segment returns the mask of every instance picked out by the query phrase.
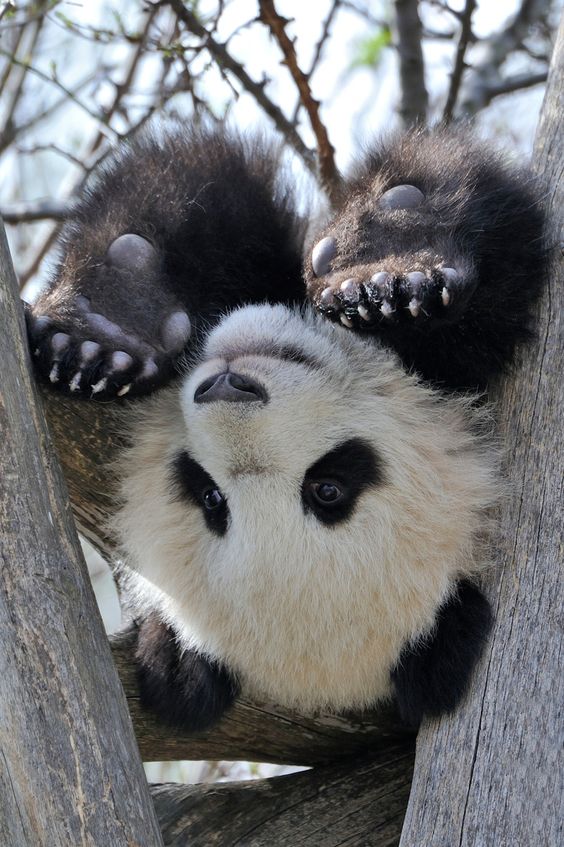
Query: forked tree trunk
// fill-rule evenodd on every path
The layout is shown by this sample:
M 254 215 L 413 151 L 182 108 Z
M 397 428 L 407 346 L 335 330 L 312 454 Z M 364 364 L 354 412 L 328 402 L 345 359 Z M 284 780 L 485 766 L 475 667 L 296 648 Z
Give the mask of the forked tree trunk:
M 0 290 L 2 389 L 0 396 L 2 563 L 0 578 L 0 621 L 2 645 L 0 660 L 0 843 L 24 847 L 42 845 L 159 845 L 123 702 L 79 555 L 60 481 L 28 380 L 22 342 L 15 330 L 17 314 L 13 286 Z M 557 586 L 564 546 L 561 533 L 564 396 L 562 273 L 556 248 L 551 287 L 539 310 L 539 337 L 499 396 L 501 431 L 509 449 L 508 471 L 513 486 L 504 507 L 497 568 L 489 575 L 489 592 L 498 616 L 495 631 L 466 701 L 453 717 L 424 725 L 419 735 L 413 787 L 401 842 L 404 847 L 467 847 L 558 844 L 561 786 L 555 761 L 560 749 L 559 707 L 562 700 L 562 675 L 557 663 L 560 635 L 555 626 L 562 605 Z M 171 734 L 141 710 L 131 665 L 131 639 L 125 634 L 112 645 L 144 758 L 243 758 L 315 765 L 312 771 L 252 784 L 155 788 L 153 794 L 166 845 L 244 845 L 254 847 L 307 843 L 313 847 L 398 844 L 413 766 L 413 740 L 401 735 L 392 709 L 364 716 L 303 718 L 268 705 L 241 701 L 216 729 L 199 737 Z M 72 402 L 48 393 L 44 398 L 54 440 L 59 447 L 77 523 L 87 537 L 107 553 L 113 544 L 100 527 L 112 506 L 109 461 L 118 444 L 112 407 Z M 557 212 L 564 190 L 561 167 L 564 138 L 561 127 L 564 48 L 561 30 L 536 142 L 535 165 L 545 180 L 551 207 Z M 11 279 L 9 266 L 0 265 L 0 280 Z M 554 230 L 551 241 L 559 246 L 562 238 Z
M 74 844 L 101 847 L 157 847 L 162 843 L 127 709 L 81 553 L 60 469 L 50 441 L 33 382 L 23 325 L 23 315 L 3 229 L 0 222 L 0 792 L 0 844 L 9 847 L 69 847 Z
M 562 705 L 564 701 L 564 677 L 562 665 L 562 565 L 564 557 L 563 519 L 564 419 L 564 284 L 561 219 L 564 197 L 564 101 L 564 20 L 560 26 L 535 144 L 534 165 L 545 186 L 552 224 L 548 239 L 554 257 L 549 287 L 539 307 L 537 343 L 524 350 L 521 363 L 498 393 L 498 413 L 501 437 L 508 448 L 506 466 L 511 489 L 503 508 L 496 566 L 488 576 L 487 589 L 496 613 L 496 626 L 485 655 L 473 678 L 471 694 L 454 716 L 426 724 L 419 733 L 413 786 L 400 847 L 483 847 L 536 847 L 561 845 L 564 816 L 562 773 Z

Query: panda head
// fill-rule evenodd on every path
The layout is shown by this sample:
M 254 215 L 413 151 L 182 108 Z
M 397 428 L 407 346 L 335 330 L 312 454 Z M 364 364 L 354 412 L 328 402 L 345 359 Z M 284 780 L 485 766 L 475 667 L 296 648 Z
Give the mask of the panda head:
M 427 632 L 456 579 L 478 568 L 477 539 L 484 526 L 484 512 L 496 496 L 493 463 L 474 427 L 469 402 L 438 395 L 405 372 L 392 353 L 308 312 L 267 305 L 244 307 L 225 318 L 209 336 L 199 362 L 190 369 L 180 385 L 143 404 L 123 466 L 122 499 L 117 525 L 140 604 L 156 605 L 184 642 L 228 664 L 252 693 L 302 708 L 365 706 L 388 693 L 389 672 L 406 643 Z

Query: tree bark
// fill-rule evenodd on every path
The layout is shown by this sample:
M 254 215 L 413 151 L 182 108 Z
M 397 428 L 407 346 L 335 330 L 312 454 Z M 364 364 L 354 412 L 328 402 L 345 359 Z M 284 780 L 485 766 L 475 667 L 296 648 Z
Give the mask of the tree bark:
M 397 33 L 397 48 L 399 60 L 399 70 L 401 89 L 401 99 L 399 111 L 403 126 L 407 128 L 416 124 L 425 125 L 428 105 L 428 96 L 425 83 L 425 72 L 422 45 L 422 27 L 418 11 L 418 0 L 395 0 L 395 21 Z
M 66 847 L 70 845 L 158 847 L 162 843 L 129 717 L 82 557 L 63 481 L 29 375 L 30 370 L 21 306 L 3 229 L 0 221 L 0 359 L 2 363 L 0 405 L 0 645 L 0 844 L 12 847 Z
M 556 845 L 561 843 L 564 815 L 561 766 L 563 681 L 561 660 L 562 606 L 561 568 L 564 546 L 562 523 L 564 449 L 562 435 L 564 415 L 564 277 L 561 258 L 560 215 L 564 200 L 562 102 L 564 78 L 564 20 L 555 49 L 535 146 L 534 164 L 545 185 L 553 223 L 547 238 L 555 259 L 550 284 L 538 312 L 538 342 L 524 351 L 520 365 L 499 392 L 498 407 L 501 435 L 508 448 L 507 471 L 510 492 L 502 511 L 501 536 L 496 566 L 489 575 L 487 589 L 498 619 L 491 641 L 473 680 L 469 698 L 453 716 L 425 724 L 418 737 L 414 781 L 400 847 L 419 847 L 424 844 L 449 847 Z
M 413 760 L 410 753 L 400 747 L 374 757 L 358 758 L 347 767 L 333 766 L 266 780 L 194 786 L 172 785 L 153 786 L 152 791 L 166 847 L 208 847 L 212 844 L 227 847 L 272 847 L 276 845 L 319 847 L 387 847 L 397 845 L 409 792 Z

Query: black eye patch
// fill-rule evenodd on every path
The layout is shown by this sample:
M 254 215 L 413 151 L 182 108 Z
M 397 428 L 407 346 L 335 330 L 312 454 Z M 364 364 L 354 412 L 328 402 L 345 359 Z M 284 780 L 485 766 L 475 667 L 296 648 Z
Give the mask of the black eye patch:
M 326 525 L 333 525 L 345 520 L 352 514 L 359 495 L 367 488 L 381 485 L 384 481 L 383 464 L 381 459 L 369 444 L 360 439 L 349 439 L 327 453 L 311 466 L 305 474 L 301 490 L 302 504 L 305 512 L 314 514 L 319 521 Z
M 211 476 L 206 472 L 204 468 L 189 455 L 187 451 L 181 451 L 170 464 L 170 476 L 175 498 L 185 500 L 201 509 L 204 519 L 209 530 L 222 537 L 228 528 L 229 511 L 227 501 Z

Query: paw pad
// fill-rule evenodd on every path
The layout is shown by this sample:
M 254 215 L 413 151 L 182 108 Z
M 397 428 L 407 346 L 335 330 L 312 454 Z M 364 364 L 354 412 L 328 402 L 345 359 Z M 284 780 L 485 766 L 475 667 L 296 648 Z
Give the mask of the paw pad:
M 337 251 L 337 245 L 334 237 L 325 237 L 318 242 L 313 249 L 311 258 L 313 271 L 316 277 L 324 276 L 330 269 L 330 263 L 335 258 Z

